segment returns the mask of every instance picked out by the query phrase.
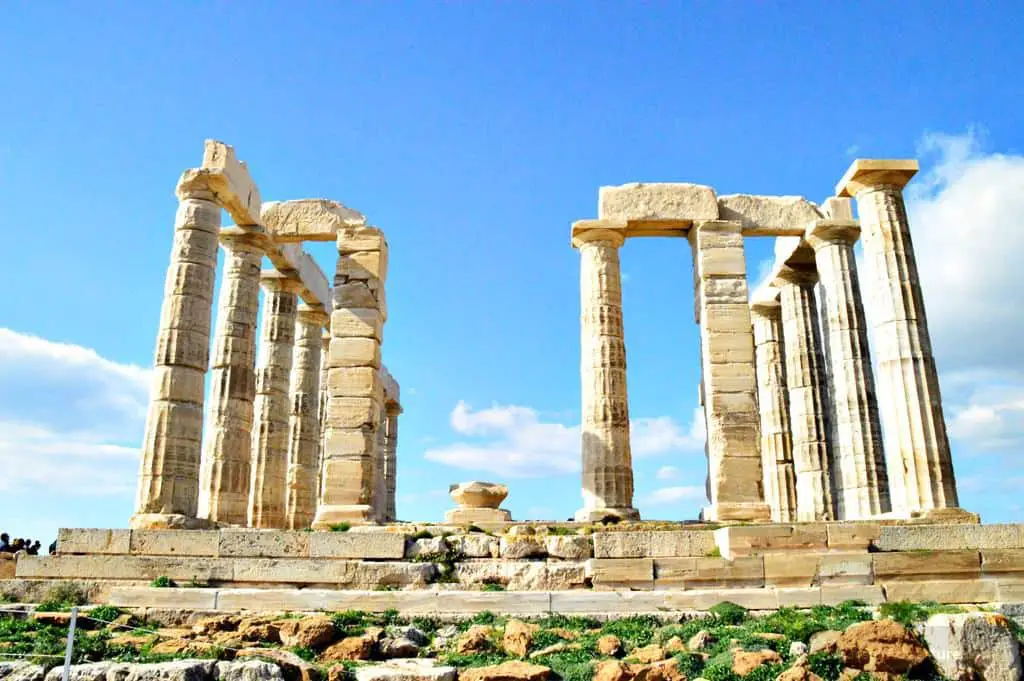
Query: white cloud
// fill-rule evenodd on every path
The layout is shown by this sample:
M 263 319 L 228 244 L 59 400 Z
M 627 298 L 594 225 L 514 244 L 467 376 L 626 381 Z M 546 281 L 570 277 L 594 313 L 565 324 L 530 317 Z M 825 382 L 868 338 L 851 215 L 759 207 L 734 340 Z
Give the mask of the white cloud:
M 702 502 L 706 500 L 706 493 L 704 487 L 694 486 L 671 486 L 657 489 L 639 498 L 639 506 L 652 506 L 673 504 L 684 501 L 695 501 Z
M 655 479 L 666 481 L 676 479 L 679 475 L 679 469 L 674 466 L 661 466 L 656 472 Z

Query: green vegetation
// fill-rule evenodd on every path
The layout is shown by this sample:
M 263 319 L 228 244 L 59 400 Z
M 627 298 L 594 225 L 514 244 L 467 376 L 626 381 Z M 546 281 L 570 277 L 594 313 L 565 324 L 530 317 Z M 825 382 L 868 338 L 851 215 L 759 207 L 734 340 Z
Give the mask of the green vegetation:
M 151 582 L 151 587 L 158 588 L 171 588 L 177 586 L 176 582 L 170 578 L 166 576 L 159 576 Z
M 114 606 L 102 605 L 89 610 L 88 617 L 107 623 L 112 622 L 119 617 L 122 613 L 121 609 Z
M 714 558 L 721 558 L 721 552 L 720 548 L 716 546 L 716 547 L 705 553 L 705 557 Z
M 738 625 L 742 623 L 747 617 L 747 610 L 741 606 L 731 602 L 724 601 L 710 608 L 709 612 L 718 620 L 725 624 Z
M 553 526 L 548 526 L 547 531 L 548 535 L 555 536 L 576 536 L 577 532 L 576 528 Z
M 944 605 L 931 601 L 925 601 L 918 603 L 903 601 L 885 603 L 880 606 L 880 613 L 883 618 L 890 618 L 907 626 L 917 621 L 927 620 L 932 614 L 951 614 L 963 612 L 963 609 L 955 605 Z
M 654 633 L 660 626 L 658 619 L 652 616 L 632 616 L 608 622 L 600 630 L 601 635 L 611 634 L 616 636 L 626 645 L 627 649 L 649 645 L 654 640 Z
M 502 592 L 506 591 L 505 586 L 498 582 L 485 582 L 482 590 L 485 592 Z
M 339 522 L 329 526 L 329 530 L 333 532 L 348 532 L 351 528 L 351 524 L 346 522 Z
M 80 586 L 72 582 L 57 584 L 48 589 L 43 596 L 42 602 L 37 606 L 37 610 L 43 612 L 56 612 L 69 611 L 72 607 L 84 605 L 88 602 L 88 595 Z
M 416 541 L 422 539 L 433 539 L 433 534 L 429 531 L 425 529 L 422 529 L 411 535 L 409 539 Z
M 811 671 L 819 676 L 826 681 L 837 681 L 845 666 L 841 657 L 835 654 L 821 652 L 813 653 L 808 656 L 808 666 Z

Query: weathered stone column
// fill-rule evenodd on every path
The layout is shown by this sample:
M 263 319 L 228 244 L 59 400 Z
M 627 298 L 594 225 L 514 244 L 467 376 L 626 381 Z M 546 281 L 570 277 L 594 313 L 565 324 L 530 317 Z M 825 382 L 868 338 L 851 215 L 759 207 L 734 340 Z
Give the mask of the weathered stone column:
M 804 239 L 814 248 L 826 324 L 830 386 L 832 428 L 834 433 L 831 470 L 837 519 L 844 520 L 865 519 L 891 510 L 889 490 L 866 326 L 854 251 L 854 245 L 860 234 L 860 227 L 856 221 L 822 220 L 808 227 Z
M 598 228 L 579 231 L 573 227 L 573 244 L 581 254 L 581 374 L 582 396 L 582 485 L 583 507 L 574 514 L 577 521 L 585 522 L 612 516 L 637 520 L 640 514 L 633 506 L 633 479 L 626 377 L 626 352 L 624 344 L 619 256 L 618 250 L 624 243 L 623 230 Z
M 182 175 L 177 187 L 178 205 L 173 243 L 167 275 L 155 354 L 154 376 L 143 444 L 135 512 L 130 523 L 133 528 L 183 528 L 204 525 L 197 518 L 203 420 L 204 378 L 208 367 L 211 318 L 221 210 L 205 175 L 201 171 L 189 170 Z
M 714 220 L 695 223 L 691 228 L 688 237 L 693 253 L 695 292 L 695 315 L 701 327 L 702 390 L 707 432 L 708 480 L 710 506 L 704 509 L 703 518 L 709 521 L 735 520 L 766 521 L 770 519 L 770 508 L 765 502 L 760 446 L 760 419 L 758 410 L 753 331 L 749 306 L 743 238 L 739 222 Z
M 386 500 L 385 509 L 385 519 L 388 523 L 397 521 L 396 502 L 398 426 L 399 416 L 402 410 L 398 404 L 392 402 L 386 405 L 386 436 L 384 449 L 385 457 Z
M 259 364 L 256 372 L 255 427 L 253 435 L 253 457 L 249 511 L 249 523 L 252 528 L 285 528 L 286 483 L 288 464 L 289 400 L 289 387 L 292 362 L 299 283 L 274 270 L 262 272 L 261 279 L 265 293 L 263 321 L 261 331 Z
M 317 513 L 313 525 L 314 529 L 327 529 L 338 522 L 368 523 L 373 521 L 373 458 L 383 401 L 383 388 L 379 375 L 383 325 L 387 315 L 384 289 L 388 252 L 383 232 L 373 227 L 351 227 L 340 230 L 337 235 L 338 259 L 334 283 L 334 310 L 331 315 L 331 339 L 328 358 L 328 397 L 321 490 Z
M 813 267 L 798 270 L 786 265 L 778 271 L 775 286 L 779 289 L 782 320 L 784 349 L 797 498 L 797 521 L 835 520 L 829 466 L 829 432 L 826 417 L 826 394 L 827 376 L 823 359 L 814 289 L 817 277 Z
M 863 236 L 864 261 L 878 365 L 879 399 L 886 432 L 893 507 L 898 513 L 913 514 L 954 507 L 959 505 L 938 380 L 902 189 L 918 169 L 917 161 L 889 160 L 858 160 L 853 163 L 837 186 L 837 195 L 856 197 Z
M 766 501 L 771 509 L 772 520 L 778 522 L 791 522 L 796 520 L 796 495 L 789 413 L 789 406 L 782 343 L 781 311 L 776 291 L 771 296 L 755 300 L 751 305 L 751 311 L 754 335 L 761 434 L 761 453 Z
M 330 318 L 322 309 L 300 304 L 296 315 L 295 340 L 290 385 L 291 412 L 289 422 L 286 519 L 286 528 L 296 530 L 310 527 L 316 510 L 320 432 L 319 414 L 322 329 Z
M 331 335 L 329 328 L 322 330 L 320 361 L 320 396 L 318 417 L 319 425 L 317 480 L 318 500 L 320 487 L 322 480 L 322 474 L 324 454 L 324 435 L 326 430 L 328 389 L 328 360 Z
M 266 236 L 257 230 L 230 227 L 221 230 L 220 240 L 225 253 L 212 364 L 210 402 L 202 462 L 199 515 L 212 521 L 243 526 L 247 525 L 252 449 L 253 405 L 255 394 L 256 327 L 259 304 L 260 269 L 266 242 Z
M 374 518 L 378 523 L 386 522 L 386 487 L 387 483 L 386 476 L 386 458 L 385 454 L 386 438 L 386 411 L 383 403 L 380 408 L 379 423 L 373 455 L 373 500 Z

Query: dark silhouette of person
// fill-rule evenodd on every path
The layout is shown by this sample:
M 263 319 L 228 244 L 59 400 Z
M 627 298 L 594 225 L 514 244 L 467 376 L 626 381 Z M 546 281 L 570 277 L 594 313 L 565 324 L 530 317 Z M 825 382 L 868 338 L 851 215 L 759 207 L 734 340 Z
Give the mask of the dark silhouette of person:
M 10 545 L 10 536 L 6 533 L 2 533 L 0 536 L 0 552 L 5 553 L 9 553 L 13 552 Z

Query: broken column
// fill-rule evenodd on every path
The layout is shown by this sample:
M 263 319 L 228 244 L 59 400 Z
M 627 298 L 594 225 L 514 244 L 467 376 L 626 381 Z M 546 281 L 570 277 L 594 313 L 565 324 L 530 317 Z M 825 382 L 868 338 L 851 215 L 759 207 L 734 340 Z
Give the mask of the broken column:
M 851 220 L 819 220 L 807 227 L 805 239 L 814 248 L 823 306 L 827 338 L 833 442 L 831 474 L 837 520 L 865 519 L 891 510 L 888 483 L 868 340 L 854 247 L 861 231 L 858 223 Z
M 316 510 L 320 427 L 319 416 L 321 348 L 322 329 L 330 317 L 320 308 L 300 304 L 296 315 L 295 338 L 290 385 L 290 397 L 291 409 L 289 423 L 286 520 L 287 529 L 304 529 L 310 527 Z
M 314 528 L 325 529 L 340 522 L 363 523 L 373 522 L 374 452 L 384 396 L 380 378 L 382 329 L 386 318 L 385 283 L 388 252 L 383 232 L 373 227 L 348 227 L 337 232 L 338 261 L 334 283 L 334 310 L 331 315 L 331 339 L 328 357 L 328 397 L 321 488 Z
M 228 227 L 220 231 L 220 241 L 225 253 L 212 363 L 209 414 L 201 470 L 199 515 L 212 521 L 243 526 L 247 525 L 252 447 L 253 407 L 255 395 L 256 328 L 259 305 L 260 270 L 267 237 L 257 228 Z
M 959 505 L 935 362 L 932 352 L 923 299 L 902 191 L 918 169 L 917 161 L 860 159 L 852 164 L 837 186 L 837 196 L 855 196 L 863 235 L 864 262 L 873 323 L 881 412 L 885 424 L 893 506 L 898 512 L 914 514 L 955 507 Z
M 289 401 L 289 388 L 293 352 L 299 283 L 274 269 L 262 272 L 261 279 L 265 293 L 263 322 L 261 331 L 259 364 L 256 372 L 255 425 L 253 436 L 253 456 L 249 513 L 250 527 L 283 529 L 286 524 L 285 510 L 288 461 Z
M 183 528 L 203 525 L 197 520 L 199 479 L 203 426 L 204 380 L 209 361 L 210 328 L 221 210 L 206 172 L 190 169 L 183 174 L 177 186 L 178 207 L 175 222 L 174 238 L 166 280 L 155 357 L 154 376 L 144 436 L 135 511 L 130 523 L 133 528 Z
M 626 387 L 626 353 L 624 344 L 621 293 L 621 280 L 618 249 L 624 244 L 624 224 L 601 221 L 587 221 L 574 224 L 572 243 L 579 250 L 581 258 L 581 364 L 582 404 L 582 483 L 583 507 L 574 514 L 577 521 L 594 521 L 609 516 L 631 519 L 639 519 L 639 513 L 633 506 L 633 476 L 631 459 L 628 403 Z
M 765 502 L 760 449 L 760 419 L 757 402 L 753 331 L 749 306 L 743 239 L 740 222 L 710 220 L 695 223 L 688 234 L 693 253 L 696 309 L 701 334 L 702 384 L 707 433 L 710 506 L 704 510 L 704 519 L 711 521 L 733 520 L 760 521 L 770 519 L 770 510 Z
M 386 434 L 384 446 L 385 466 L 385 521 L 394 523 L 397 519 L 396 504 L 397 468 L 398 420 L 402 410 L 398 402 L 388 402 L 385 406 L 386 418 L 385 422 Z

